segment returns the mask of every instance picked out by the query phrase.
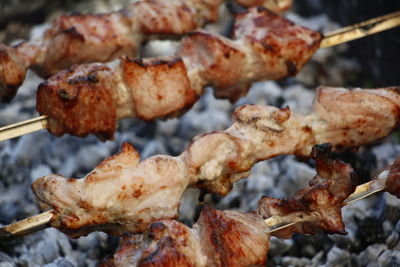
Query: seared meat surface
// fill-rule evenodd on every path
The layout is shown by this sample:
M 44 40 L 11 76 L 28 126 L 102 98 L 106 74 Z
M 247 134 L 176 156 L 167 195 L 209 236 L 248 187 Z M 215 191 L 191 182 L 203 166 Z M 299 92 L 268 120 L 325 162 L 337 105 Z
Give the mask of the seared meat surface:
M 318 33 L 297 25 L 265 9 L 254 8 L 236 16 L 236 22 L 234 28 L 233 40 L 203 31 L 192 32 L 182 39 L 180 48 L 175 57 L 136 59 L 124 57 L 106 64 L 96 63 L 85 65 L 76 65 L 53 76 L 39 86 L 37 97 L 37 109 L 39 113 L 49 117 L 49 131 L 58 136 L 67 133 L 82 137 L 92 133 L 107 139 L 112 137 L 119 119 L 127 117 L 135 117 L 150 120 L 161 117 L 178 115 L 191 107 L 202 93 L 205 86 L 213 85 L 216 97 L 229 98 L 232 102 L 246 94 L 251 84 L 256 81 L 284 78 L 296 74 L 310 58 L 318 47 L 322 36 Z

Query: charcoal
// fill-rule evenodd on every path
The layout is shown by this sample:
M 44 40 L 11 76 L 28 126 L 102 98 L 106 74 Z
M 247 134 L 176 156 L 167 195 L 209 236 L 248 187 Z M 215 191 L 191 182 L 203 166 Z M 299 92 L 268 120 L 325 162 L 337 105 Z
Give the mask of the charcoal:
M 383 244 L 375 244 L 367 247 L 364 251 L 359 254 L 359 261 L 362 266 L 364 266 L 370 263 L 376 262 L 378 258 L 384 251 L 388 250 L 387 246 Z
M 52 263 L 44 265 L 44 267 L 74 267 L 74 263 L 73 265 L 71 262 L 64 258 L 59 258 Z
M 341 249 L 336 246 L 333 246 L 330 250 L 327 255 L 327 265 L 330 266 L 351 266 L 351 259 L 350 254 L 348 251 Z

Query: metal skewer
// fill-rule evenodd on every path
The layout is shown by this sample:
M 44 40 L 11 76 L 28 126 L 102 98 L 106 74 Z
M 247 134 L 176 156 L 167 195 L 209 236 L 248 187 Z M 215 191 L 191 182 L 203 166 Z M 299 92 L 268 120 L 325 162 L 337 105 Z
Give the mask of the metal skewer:
M 0 242 L 2 242 L 13 239 L 19 236 L 23 236 L 48 227 L 53 215 L 53 211 L 51 210 L 31 217 L 6 226 L 0 229 Z M 379 175 L 378 179 L 369 182 L 358 186 L 353 194 L 350 195 L 344 202 L 343 206 L 359 200 L 381 191 L 385 191 L 385 184 L 389 171 L 384 171 Z M 288 216 L 274 216 L 269 218 L 264 221 L 267 226 L 267 233 L 271 233 L 301 222 L 303 222 L 315 219 L 316 214 L 312 213 L 306 215 L 299 213 L 293 213 Z
M 372 19 L 350 26 L 346 27 L 324 34 L 324 39 L 321 41 L 320 48 L 324 48 L 337 45 L 343 43 L 356 39 L 365 37 L 400 25 L 400 11 L 398 11 L 393 13 Z M 0 128 L 0 142 L 6 140 L 44 129 L 46 129 L 48 124 L 48 116 L 41 116 L 36 118 L 18 123 L 6 126 Z
M 269 234 L 274 232 L 296 224 L 314 220 L 318 216 L 318 212 L 316 212 L 305 215 L 301 212 L 296 213 L 292 213 L 287 216 L 273 216 L 265 220 L 264 221 L 267 226 L 267 233 Z M 379 175 L 377 179 L 371 181 L 358 186 L 357 187 L 354 193 L 353 193 L 343 202 L 343 206 L 345 206 L 352 203 L 363 199 L 373 194 L 386 190 L 385 186 L 389 171 L 385 170 Z

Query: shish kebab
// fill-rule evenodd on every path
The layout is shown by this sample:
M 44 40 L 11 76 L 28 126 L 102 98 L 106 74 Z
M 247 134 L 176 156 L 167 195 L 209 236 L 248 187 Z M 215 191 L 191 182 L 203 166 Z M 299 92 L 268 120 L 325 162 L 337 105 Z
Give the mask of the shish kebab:
M 346 234 L 345 226 L 342 220 L 341 208 L 350 202 L 364 197 L 360 190 L 364 193 L 385 190 L 398 196 L 400 195 L 399 185 L 395 190 L 391 190 L 392 186 L 400 183 L 399 174 L 400 158 L 396 159 L 389 169 L 381 173 L 377 179 L 356 188 L 353 170 L 350 165 L 338 160 L 333 161 L 322 156 L 317 156 L 317 174 L 310 183 L 310 187 L 298 191 L 294 198 L 277 199 L 265 196 L 261 198 L 256 211 L 247 213 L 228 210 L 222 211 L 204 207 L 197 222 L 191 228 L 175 220 L 162 220 L 152 223 L 143 234 L 123 236 L 118 251 L 110 258 L 102 262 L 101 266 L 249 266 L 260 265 L 265 266 L 266 257 L 268 253 L 270 236 L 275 236 L 279 238 L 290 238 L 294 233 L 313 234 L 320 231 L 330 234 Z M 270 228 L 271 222 L 275 228 Z M 282 220 L 286 224 L 279 224 Z
M 109 63 L 97 63 L 76 65 L 53 76 L 39 86 L 37 97 L 37 111 L 44 116 L 38 118 L 0 128 L 0 141 L 46 128 L 57 137 L 66 133 L 82 137 L 92 133 L 104 139 L 112 138 L 115 131 L 118 120 L 127 117 L 135 117 L 146 120 L 169 116 L 177 116 L 189 108 L 203 92 L 204 87 L 210 85 L 214 88 L 216 97 L 227 98 L 233 101 L 246 94 L 251 84 L 256 81 L 280 79 L 296 74 L 309 59 L 318 47 L 328 46 L 350 40 L 349 36 L 355 38 L 400 25 L 400 11 L 395 13 L 360 24 L 354 29 L 347 28 L 337 34 L 328 35 L 326 39 L 319 33 L 294 24 L 286 19 L 261 8 L 253 8 L 237 15 L 233 33 L 233 40 L 203 31 L 194 31 L 183 38 L 180 48 L 174 57 L 135 59 L 124 57 Z
M 341 88 L 322 87 L 318 89 L 313 113 L 307 116 L 291 113 L 289 108 L 279 109 L 273 106 L 247 105 L 238 108 L 234 114 L 234 124 L 225 131 L 206 134 L 195 137 L 184 152 L 176 157 L 161 155 L 154 156 L 139 162 L 139 155 L 132 146 L 126 143 L 122 147 L 121 152 L 103 161 L 83 179 L 66 178 L 59 175 L 49 175 L 39 178 L 33 183 L 32 188 L 38 203 L 42 210 L 51 210 L 28 219 L 35 227 L 24 227 L 31 224 L 25 222 L 1 229 L 4 237 L 8 232 L 11 236 L 48 226 L 57 228 L 73 237 L 78 237 L 95 230 L 116 234 L 127 232 L 135 233 L 144 231 L 150 223 L 160 219 L 176 218 L 182 194 L 188 186 L 200 188 L 212 193 L 225 195 L 231 190 L 233 183 L 248 176 L 250 170 L 255 163 L 283 154 L 291 154 L 308 157 L 314 144 L 331 143 L 335 151 L 357 147 L 388 135 L 400 123 L 400 88 L 393 88 L 370 90 L 348 90 Z
M 181 35 L 201 27 L 206 23 L 216 21 L 218 14 L 218 9 L 224 0 L 143 0 L 132 3 L 120 11 L 103 14 L 93 15 L 89 14 L 62 16 L 54 21 L 41 38 L 13 46 L 0 45 L 0 101 L 10 101 L 14 96 L 24 80 L 27 69 L 32 68 L 38 71 L 43 77 L 47 77 L 75 64 L 95 62 L 107 62 L 124 55 L 132 57 L 137 56 L 140 45 L 149 39 L 153 35 Z M 267 0 L 238 0 L 238 3 L 246 7 L 262 5 L 275 12 L 281 12 L 291 7 L 291 0 L 281 0 L 277 1 Z
M 400 178 L 399 173 L 400 159 L 396 160 L 389 168 L 381 173 L 378 178 L 355 188 L 356 181 L 352 167 L 338 160 L 333 161 L 318 155 L 316 159 L 317 163 L 317 174 L 310 183 L 310 187 L 299 191 L 294 198 L 276 199 L 264 196 L 260 201 L 256 212 L 246 213 L 238 211 L 219 211 L 207 207 L 203 208 L 199 219 L 192 229 L 179 222 L 169 219 L 164 219 L 151 223 L 143 233 L 131 236 L 124 234 L 119 251 L 111 258 L 106 261 L 107 266 L 135 266 L 146 266 L 149 262 L 173 266 L 185 266 L 190 263 L 196 266 L 226 266 L 241 266 L 265 262 L 269 246 L 269 239 L 271 235 L 281 238 L 290 238 L 293 233 L 313 234 L 318 231 L 324 231 L 330 234 L 346 234 L 341 215 L 341 208 L 346 205 L 378 192 L 386 191 L 400 197 Z M 20 227 L 28 221 L 22 221 L 13 225 L 0 229 L 0 240 L 5 241 L 23 234 Z M 8 230 L 15 230 L 18 234 L 11 234 Z M 36 223 L 27 222 L 31 226 Z

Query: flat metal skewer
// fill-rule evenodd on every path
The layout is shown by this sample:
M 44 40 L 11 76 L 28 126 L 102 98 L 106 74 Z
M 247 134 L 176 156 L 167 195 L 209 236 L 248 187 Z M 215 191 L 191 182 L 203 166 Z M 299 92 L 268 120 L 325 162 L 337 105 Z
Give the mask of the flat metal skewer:
M 267 226 L 266 232 L 269 234 L 274 232 L 296 224 L 314 220 L 318 217 L 318 212 L 313 212 L 308 214 L 304 214 L 304 212 L 299 212 L 295 213 L 292 213 L 286 216 L 273 216 L 265 220 L 264 221 Z M 386 190 L 385 186 L 387 178 L 389 174 L 389 170 L 385 170 L 379 175 L 377 179 L 371 181 L 358 186 L 357 187 L 354 193 L 352 193 L 343 203 L 343 207 L 357 201 L 361 200 L 373 194 L 384 191 Z
M 372 19 L 350 26 L 346 27 L 324 34 L 324 39 L 321 41 L 320 48 L 324 48 L 337 45 L 343 43 L 356 39 L 365 37 L 400 25 L 400 11 L 398 11 L 393 13 Z M 0 128 L 0 142 L 6 140 L 44 129 L 46 129 L 48 124 L 48 116 L 41 116 L 36 118 L 18 123 L 6 126 Z
M 53 216 L 53 211 L 51 210 L 0 228 L 0 242 L 11 240 L 19 236 L 23 236 L 48 227 L 50 226 L 50 222 Z M 267 233 L 271 233 L 301 222 L 309 221 L 315 219 L 316 213 L 312 213 L 305 215 L 302 213 L 293 213 L 287 216 L 274 216 L 269 218 L 264 221 L 267 226 Z M 385 191 L 385 184 L 389 171 L 383 171 L 377 179 L 358 186 L 353 194 L 350 195 L 344 202 L 343 206 L 362 199 L 370 195 L 381 191 Z

